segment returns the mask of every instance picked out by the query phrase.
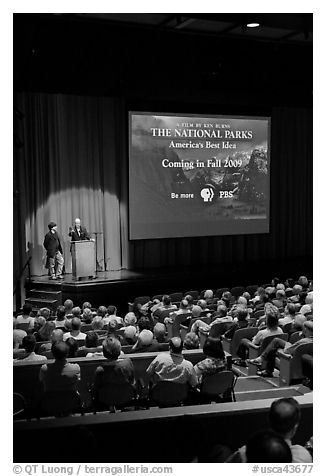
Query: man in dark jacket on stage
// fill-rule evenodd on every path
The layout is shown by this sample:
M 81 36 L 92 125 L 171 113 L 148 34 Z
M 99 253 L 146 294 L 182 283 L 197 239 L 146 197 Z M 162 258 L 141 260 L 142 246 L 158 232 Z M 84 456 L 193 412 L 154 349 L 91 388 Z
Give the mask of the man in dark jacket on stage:
M 75 225 L 72 229 L 72 227 L 69 228 L 69 236 L 71 237 L 71 241 L 73 241 L 90 240 L 90 236 L 86 228 L 81 226 L 81 221 L 78 217 L 75 220 Z
M 62 273 L 64 262 L 63 253 L 60 241 L 60 238 L 57 232 L 57 225 L 53 222 L 48 223 L 49 232 L 45 236 L 43 245 L 47 252 L 47 259 L 46 266 L 49 270 L 50 275 L 50 279 L 56 280 L 57 279 L 63 279 Z

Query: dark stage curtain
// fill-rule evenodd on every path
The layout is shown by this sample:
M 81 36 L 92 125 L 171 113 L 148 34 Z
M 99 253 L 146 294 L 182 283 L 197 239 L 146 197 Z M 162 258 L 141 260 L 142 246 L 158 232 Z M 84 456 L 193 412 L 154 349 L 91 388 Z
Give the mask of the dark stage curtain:
M 312 113 L 310 109 L 278 107 L 272 110 L 271 145 L 271 183 L 270 234 L 175 239 L 128 241 L 127 190 L 128 183 L 127 162 L 128 139 L 127 118 L 127 105 L 117 98 L 82 97 L 57 94 L 20 93 L 15 95 L 15 107 L 19 117 L 15 119 L 14 129 L 16 140 L 14 151 L 14 262 L 14 272 L 20 268 L 28 256 L 32 255 L 32 274 L 45 274 L 45 253 L 42 245 L 48 222 L 52 220 L 56 221 L 63 238 L 67 273 L 71 271 L 68 230 L 75 217 L 79 217 L 90 232 L 103 232 L 98 237 L 98 262 L 103 269 L 174 267 L 193 264 L 218 266 L 222 263 L 248 263 L 263 260 L 279 260 L 312 255 Z

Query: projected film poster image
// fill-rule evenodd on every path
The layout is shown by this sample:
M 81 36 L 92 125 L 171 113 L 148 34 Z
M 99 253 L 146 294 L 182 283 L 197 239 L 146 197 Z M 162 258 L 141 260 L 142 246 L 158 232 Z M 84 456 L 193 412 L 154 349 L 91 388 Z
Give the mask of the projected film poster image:
M 130 239 L 262 233 L 267 233 L 269 229 L 269 118 L 205 116 L 196 116 L 131 112 L 129 118 L 129 223 Z

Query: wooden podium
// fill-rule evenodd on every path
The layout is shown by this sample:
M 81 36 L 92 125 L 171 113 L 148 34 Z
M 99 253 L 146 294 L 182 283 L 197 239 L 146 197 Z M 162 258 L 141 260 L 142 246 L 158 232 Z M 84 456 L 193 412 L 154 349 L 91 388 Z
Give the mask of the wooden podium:
M 80 241 L 71 241 L 72 263 L 72 273 L 73 279 L 78 279 L 83 277 L 94 278 L 96 272 L 95 249 L 95 241 L 82 240 Z

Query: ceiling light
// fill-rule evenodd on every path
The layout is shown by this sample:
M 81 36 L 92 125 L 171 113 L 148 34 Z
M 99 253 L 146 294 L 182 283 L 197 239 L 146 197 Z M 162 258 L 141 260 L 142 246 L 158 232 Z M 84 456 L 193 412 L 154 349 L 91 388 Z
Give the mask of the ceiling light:
M 250 28 L 255 28 L 260 26 L 260 24 L 255 22 L 251 22 L 253 23 L 247 23 L 247 24 L 246 26 Z

